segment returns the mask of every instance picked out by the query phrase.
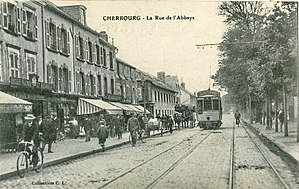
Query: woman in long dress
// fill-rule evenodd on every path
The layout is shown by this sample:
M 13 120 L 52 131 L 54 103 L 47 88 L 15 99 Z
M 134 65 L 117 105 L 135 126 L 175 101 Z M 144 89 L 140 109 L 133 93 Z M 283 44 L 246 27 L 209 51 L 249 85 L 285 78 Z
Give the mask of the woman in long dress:
M 104 153 L 105 150 L 105 144 L 106 140 L 108 137 L 108 130 L 106 126 L 106 122 L 104 118 L 104 116 L 105 115 L 101 114 L 99 119 L 98 122 L 99 128 L 98 126 L 97 134 L 99 143 L 101 146 L 103 150 Z

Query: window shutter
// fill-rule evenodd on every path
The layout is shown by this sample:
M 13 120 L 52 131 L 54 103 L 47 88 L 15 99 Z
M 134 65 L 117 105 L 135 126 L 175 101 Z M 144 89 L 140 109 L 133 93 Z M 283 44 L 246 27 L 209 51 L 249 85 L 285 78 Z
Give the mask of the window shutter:
M 3 27 L 4 29 L 8 29 L 8 23 L 9 22 L 8 18 L 9 20 L 8 15 L 8 3 L 6 2 L 2 2 L 3 4 L 2 3 L 3 9 Z
M 36 41 L 38 38 L 38 27 L 37 20 L 37 16 L 35 13 L 33 18 L 34 20 L 34 25 L 35 23 L 34 28 L 33 37 Z
M 85 77 L 84 81 L 85 79 L 85 86 L 84 84 L 85 90 L 85 94 L 86 96 L 88 92 L 87 91 L 88 86 L 87 83 L 88 78 L 87 75 L 84 74 L 84 79 Z
M 50 64 L 48 64 L 47 67 L 47 80 L 48 84 L 52 84 L 52 78 L 51 80 L 52 72 L 52 68 Z
M 62 45 L 61 32 L 61 28 L 59 25 L 57 28 L 57 50 L 60 52 L 62 52 L 62 47 L 63 49 Z
M 62 70 L 60 67 L 58 70 L 58 91 L 62 91 Z
M 68 30 L 67 32 L 67 53 L 69 56 L 70 52 L 70 38 Z
M 86 51 L 85 60 L 88 61 L 89 61 L 89 50 L 88 43 L 88 39 L 86 39 L 85 42 L 85 53 Z
M 97 77 L 93 76 L 93 90 L 94 94 L 92 95 L 96 96 L 96 78 Z
M 21 8 L 17 7 L 16 10 L 16 32 L 19 34 L 21 34 Z
M 69 71 L 68 72 L 68 89 L 70 94 L 72 91 L 72 77 L 71 73 L 73 72 Z
M 60 44 L 60 27 L 58 26 L 56 27 L 55 25 L 56 35 L 56 46 L 54 47 L 54 51 L 55 50 L 59 51 L 60 50 L 59 46 L 60 48 L 59 42 Z
M 46 19 L 45 23 L 45 27 L 46 37 L 46 45 L 49 49 L 50 45 L 50 35 L 49 31 L 50 33 L 49 23 Z
M 79 54 L 79 39 L 78 35 L 75 35 L 75 52 L 76 50 L 75 54 L 76 52 L 76 57 L 79 58 L 80 57 Z
M 82 37 L 82 43 L 83 47 L 82 58 L 84 60 L 86 60 L 86 42 Z M 81 51 L 81 49 L 79 50 Z M 82 52 L 80 52 L 80 53 L 81 53 Z
M 80 73 L 78 72 L 76 72 L 76 90 L 77 94 L 80 94 Z
M 22 26 L 23 32 L 21 33 L 25 36 L 27 36 L 27 11 L 23 9 L 22 16 Z
M 96 63 L 97 62 L 96 57 L 96 43 L 93 43 L 92 48 L 92 54 L 93 58 L 92 56 L 93 63 Z

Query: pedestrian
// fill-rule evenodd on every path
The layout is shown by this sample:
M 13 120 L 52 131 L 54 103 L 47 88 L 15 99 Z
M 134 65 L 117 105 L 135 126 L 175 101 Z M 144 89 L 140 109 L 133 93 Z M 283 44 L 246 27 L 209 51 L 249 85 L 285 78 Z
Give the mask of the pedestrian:
M 237 109 L 234 115 L 236 122 L 236 126 L 237 124 L 239 128 L 239 126 L 241 115 Z
M 281 110 L 278 117 L 280 122 L 280 132 L 282 132 L 282 128 L 284 123 L 284 114 L 283 110 Z
M 171 135 L 173 132 L 173 128 L 174 122 L 171 116 L 168 116 L 168 125 L 170 133 Z
M 137 138 L 137 135 L 136 137 L 134 132 L 138 130 L 139 128 L 139 123 L 135 113 L 131 113 L 131 117 L 129 119 L 127 124 L 128 128 L 129 131 L 131 136 L 132 136 L 132 141 L 133 145 L 131 146 L 135 146 Z
M 98 142 L 101 146 L 103 150 L 104 153 L 105 150 L 105 144 L 107 137 L 108 139 L 109 132 L 107 128 L 105 119 L 104 118 L 103 114 L 100 114 L 100 116 L 98 120 L 98 127 L 97 132 Z
M 90 134 L 92 127 L 91 121 L 89 117 L 88 116 L 87 114 L 83 119 L 83 126 L 85 133 L 85 142 L 89 142 L 90 140 Z
M 45 120 L 44 120 L 42 133 L 43 133 L 44 142 L 42 146 L 42 147 L 43 152 L 47 143 L 48 146 L 48 153 L 53 153 L 52 148 L 52 144 L 55 140 L 56 136 L 56 128 L 54 124 L 53 119 L 51 116 L 47 116 Z
M 58 138 L 57 139 L 59 128 L 60 130 L 60 124 L 59 120 L 57 116 L 57 113 L 55 112 L 52 113 L 52 117 L 51 121 L 55 128 L 55 134 L 54 143 L 56 143 L 56 142 Z
M 77 121 L 75 116 L 73 116 L 73 119 L 69 121 L 70 127 L 70 137 L 75 139 L 77 138 L 79 134 L 79 130 L 80 130 L 79 128 L 78 121 Z
M 122 116 L 121 115 L 117 115 L 115 125 L 115 131 L 118 138 L 119 139 L 123 138 L 122 137 L 123 130 L 124 126 L 124 120 Z

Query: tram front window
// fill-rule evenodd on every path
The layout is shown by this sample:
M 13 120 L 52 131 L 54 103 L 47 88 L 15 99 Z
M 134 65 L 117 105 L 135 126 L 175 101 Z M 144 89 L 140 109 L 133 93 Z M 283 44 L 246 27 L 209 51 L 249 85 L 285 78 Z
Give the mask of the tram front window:
M 203 112 L 203 102 L 204 101 L 201 100 L 197 101 L 197 109 L 199 114 L 202 114 Z
M 204 102 L 204 111 L 208 111 L 212 110 L 212 103 L 211 99 L 205 99 Z
M 213 99 L 213 110 L 219 110 L 219 100 L 217 99 Z

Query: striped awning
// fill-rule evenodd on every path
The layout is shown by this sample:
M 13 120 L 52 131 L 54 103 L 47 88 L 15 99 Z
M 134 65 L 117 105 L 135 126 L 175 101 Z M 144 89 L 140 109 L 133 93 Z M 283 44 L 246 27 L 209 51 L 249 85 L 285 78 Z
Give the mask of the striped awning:
M 83 115 L 96 113 L 101 111 L 105 110 L 110 114 L 123 114 L 123 110 L 122 109 L 111 104 L 107 102 L 103 101 L 99 99 L 91 99 L 79 98 L 78 102 L 77 111 L 77 115 Z
M 5 93 L 1 91 L 0 92 L 0 113 L 12 113 L 27 112 L 31 112 L 32 110 L 32 103 L 21 99 Z
M 143 111 L 142 111 L 133 105 L 131 104 L 123 104 L 126 106 L 138 113 L 143 113 Z
M 132 109 L 124 104 L 117 102 L 108 102 L 111 104 L 120 108 L 129 113 L 136 112 L 134 109 Z
M 144 112 L 145 110 L 146 114 L 151 114 L 151 112 L 146 109 L 143 108 L 145 107 L 138 105 L 132 105 L 139 109 L 143 112 Z

